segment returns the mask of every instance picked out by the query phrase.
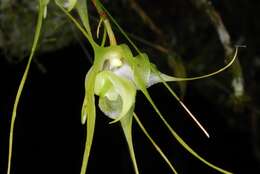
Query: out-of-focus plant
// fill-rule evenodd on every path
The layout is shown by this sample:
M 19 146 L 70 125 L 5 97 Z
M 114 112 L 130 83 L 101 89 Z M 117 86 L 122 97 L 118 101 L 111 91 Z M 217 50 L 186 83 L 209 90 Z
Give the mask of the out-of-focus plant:
M 0 48 L 2 52 L 5 56 L 2 56 L 5 58 L 11 63 L 19 62 L 28 56 L 30 52 L 30 47 L 32 43 L 33 37 L 32 33 L 34 32 L 35 26 L 33 22 L 27 22 L 30 21 L 34 21 L 38 10 L 38 0 L 3 0 L 0 4 Z M 45 44 L 43 48 L 42 46 L 40 50 L 42 52 L 50 52 L 62 48 L 66 46 L 70 43 L 75 41 L 73 34 L 73 26 L 68 25 L 68 21 L 67 21 L 65 16 L 61 15 L 61 12 L 56 10 L 54 4 L 50 3 L 48 7 L 48 18 L 46 18 L 45 23 L 43 27 L 42 38 L 39 42 L 39 45 Z

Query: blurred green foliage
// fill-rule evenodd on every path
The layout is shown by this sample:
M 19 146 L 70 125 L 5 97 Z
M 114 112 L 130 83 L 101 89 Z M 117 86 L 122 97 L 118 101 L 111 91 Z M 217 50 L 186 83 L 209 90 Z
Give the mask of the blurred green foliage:
M 36 20 L 37 16 L 38 6 L 37 0 L 30 0 L 32 1 L 24 0 L 5 0 L 1 2 L 0 13 L 0 48 L 3 53 L 5 58 L 10 62 L 16 62 L 28 57 L 29 51 L 31 47 L 33 38 L 33 34 L 35 29 Z M 43 36 L 40 42 L 40 52 L 50 52 L 64 47 L 71 43 L 75 40 L 73 36 L 73 25 L 69 25 L 67 18 L 63 15 L 61 15 L 60 11 L 51 3 L 48 10 L 48 18 L 46 18 L 45 23 L 43 27 Z

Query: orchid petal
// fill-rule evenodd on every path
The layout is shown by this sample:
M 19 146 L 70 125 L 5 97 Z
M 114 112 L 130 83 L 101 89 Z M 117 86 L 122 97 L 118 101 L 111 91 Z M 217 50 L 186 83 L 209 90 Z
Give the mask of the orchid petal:
M 101 71 L 97 76 L 95 84 L 95 94 L 96 94 L 102 97 L 105 97 L 109 100 L 108 97 L 112 93 L 117 93 L 121 99 L 117 101 L 119 107 L 120 100 L 122 102 L 121 106 L 122 108 L 120 113 L 115 117 L 115 116 L 109 115 L 107 116 L 114 117 L 116 119 L 110 123 L 113 123 L 119 121 L 120 119 L 126 115 L 135 102 L 136 89 L 133 83 L 127 79 L 121 77 L 114 74 L 113 72 L 109 71 Z M 102 110 L 106 110 L 108 109 L 107 105 L 104 104 L 104 100 L 103 105 L 101 103 Z M 114 113 L 112 110 L 110 112 Z M 110 108 L 113 109 L 114 107 Z M 108 113 L 109 113 L 109 112 L 105 112 Z
M 128 146 L 130 154 L 130 156 L 132 160 L 134 168 L 135 174 L 139 174 L 139 172 L 135 156 L 134 147 L 133 149 L 132 134 L 132 125 L 133 115 L 133 111 L 134 107 L 132 107 L 127 114 L 127 115 L 120 120 L 121 124 L 125 137 L 127 141 Z

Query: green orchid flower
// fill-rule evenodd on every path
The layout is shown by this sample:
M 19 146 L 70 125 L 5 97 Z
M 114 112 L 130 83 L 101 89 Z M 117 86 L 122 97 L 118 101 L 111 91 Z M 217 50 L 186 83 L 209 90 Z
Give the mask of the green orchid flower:
M 83 0 L 55 0 L 56 3 L 82 33 L 90 43 L 94 51 L 94 61 L 92 66 L 86 74 L 85 85 L 85 95 L 82 107 L 81 120 L 82 124 L 86 126 L 86 138 L 85 147 L 81 170 L 81 174 L 85 174 L 86 172 L 94 134 L 96 117 L 95 94 L 99 99 L 98 105 L 103 114 L 113 120 L 109 123 L 120 123 L 126 139 L 133 164 L 135 173 L 139 174 L 138 166 L 135 156 L 132 138 L 132 124 L 134 118 L 141 129 L 169 167 L 173 173 L 178 173 L 164 153 L 145 129 L 138 117 L 134 112 L 136 96 L 137 91 L 142 92 L 154 109 L 164 125 L 167 127 L 171 134 L 187 151 L 207 165 L 220 172 L 226 174 L 231 173 L 210 163 L 199 155 L 190 147 L 184 141 L 166 121 L 148 93 L 147 88 L 158 83 L 162 83 L 169 91 L 172 95 L 181 105 L 206 135 L 208 137 L 210 136 L 203 127 L 176 94 L 168 85 L 166 82 L 194 80 L 210 77 L 223 71 L 232 65 L 237 55 L 237 48 L 232 60 L 227 65 L 215 72 L 202 76 L 190 78 L 178 78 L 161 73 L 149 60 L 148 55 L 140 51 L 114 19 L 98 0 L 92 0 L 100 13 L 104 12 L 116 26 L 136 50 L 138 55 L 134 56 L 127 44 L 117 44 L 110 24 L 108 19 L 101 16 L 101 22 L 104 26 L 104 33 L 101 45 L 95 42 L 92 36 L 88 18 L 87 3 Z M 30 57 L 18 90 L 13 111 L 10 132 L 9 147 L 8 174 L 10 174 L 14 125 L 18 103 L 20 98 L 33 56 L 35 52 L 38 41 L 43 20 L 47 15 L 47 6 L 50 0 L 39 0 L 39 12 L 37 25 Z M 77 11 L 84 27 L 69 13 L 73 9 Z M 106 35 L 108 35 L 110 42 L 110 46 L 105 46 L 106 39 Z
M 120 122 L 126 138 L 128 145 L 135 172 L 137 174 L 139 173 L 135 157 L 132 139 L 132 135 L 131 131 L 132 127 L 132 120 L 134 116 L 139 125 L 155 147 L 158 147 L 157 151 L 158 151 L 170 167 L 175 174 L 177 172 L 159 147 L 144 129 L 140 121 L 134 112 L 135 98 L 137 90 L 142 91 L 172 134 L 180 143 L 188 151 L 203 162 L 213 168 L 223 173 L 230 173 L 208 162 L 201 157 L 186 144 L 171 127 L 164 118 L 153 102 L 147 90 L 148 87 L 158 83 L 164 83 L 167 81 L 174 81 L 191 80 L 208 77 L 215 73 L 209 74 L 204 76 L 192 78 L 178 78 L 166 75 L 158 71 L 154 65 L 150 63 L 147 54 L 141 54 L 135 57 L 134 57 L 126 44 L 107 47 L 95 47 L 95 57 L 93 66 L 90 69 L 86 76 L 85 87 L 85 97 L 82 109 L 82 124 L 87 123 L 87 135 L 85 151 L 81 174 L 85 174 L 94 134 L 95 120 L 95 95 L 99 96 L 99 108 L 104 114 L 114 120 L 110 123 Z M 178 99 L 182 105 L 193 118 L 200 127 L 205 131 L 205 130 L 183 103 Z M 232 62 L 224 68 L 225 70 Z M 236 55 L 235 55 L 232 61 L 235 59 Z
M 82 109 L 82 123 L 87 125 L 87 135 L 82 167 L 81 174 L 85 174 L 92 144 L 95 124 L 95 93 L 99 98 L 99 107 L 103 113 L 113 120 L 111 123 L 120 122 L 126 138 L 128 145 L 135 172 L 137 174 L 139 173 L 136 160 L 133 146 L 131 128 L 132 130 L 132 119 L 135 118 L 138 124 L 145 134 L 168 165 L 172 169 L 173 173 L 177 173 L 177 172 L 159 147 L 150 136 L 144 128 L 137 116 L 134 112 L 134 108 L 136 91 L 139 90 L 144 94 L 162 121 L 164 123 L 171 133 L 183 147 L 193 155 L 207 165 L 222 173 L 231 173 L 210 163 L 199 155 L 185 143 L 166 121 L 156 106 L 148 93 L 147 88 L 157 83 L 163 83 L 171 93 L 175 97 L 203 131 L 209 137 L 208 133 L 206 131 L 179 98 L 166 83 L 166 81 L 178 81 L 193 80 L 210 77 L 223 71 L 231 66 L 237 55 L 237 49 L 231 62 L 224 67 L 215 72 L 202 76 L 190 78 L 178 78 L 166 75 L 158 71 L 156 67 L 152 64 L 151 64 L 147 55 L 140 52 L 139 50 L 128 37 L 122 29 L 115 21 L 106 9 L 102 5 L 99 1 L 94 1 L 104 9 L 111 19 L 122 33 L 129 41 L 139 54 L 135 58 L 126 44 L 116 45 L 112 45 L 108 47 L 98 46 L 87 32 L 80 25 L 71 15 L 65 12 L 87 38 L 91 44 L 94 50 L 94 62 L 86 76 L 85 87 L 85 97 Z

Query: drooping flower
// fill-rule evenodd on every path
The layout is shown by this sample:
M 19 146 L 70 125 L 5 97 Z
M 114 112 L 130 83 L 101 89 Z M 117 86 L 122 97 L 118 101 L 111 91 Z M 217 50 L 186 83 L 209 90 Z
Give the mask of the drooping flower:
M 141 124 L 134 112 L 136 91 L 139 90 L 145 95 L 163 122 L 172 134 L 183 147 L 200 160 L 209 166 L 223 173 L 230 173 L 208 162 L 200 156 L 187 145 L 169 125 L 153 102 L 147 90 L 147 88 L 157 83 L 164 83 L 167 87 L 166 81 L 172 81 L 191 80 L 208 77 L 222 71 L 231 65 L 236 56 L 237 51 L 234 57 L 230 63 L 220 70 L 210 74 L 198 77 L 190 78 L 178 78 L 166 75 L 158 71 L 156 67 L 149 60 L 148 56 L 142 53 L 135 57 L 133 55 L 129 47 L 124 44 L 112 46 L 106 47 L 94 46 L 94 52 L 95 56 L 93 65 L 90 69 L 86 76 L 85 87 L 86 92 L 82 110 L 82 122 L 83 124 L 87 123 L 87 133 L 86 146 L 82 168 L 82 174 L 85 172 L 87 165 L 94 133 L 95 121 L 95 95 L 99 96 L 99 108 L 104 114 L 113 120 L 111 123 L 120 122 L 128 144 L 130 155 L 134 165 L 135 173 L 139 173 L 135 156 L 132 139 L 132 122 L 134 115 L 139 125 L 158 151 L 174 173 L 177 173 L 167 158 L 161 150 L 150 137 Z M 201 125 L 171 89 L 169 89 L 170 91 L 178 100 L 184 108 L 202 129 L 205 131 Z
M 233 62 L 237 54 L 237 48 L 233 59 L 225 67 L 213 73 L 207 75 L 191 78 L 177 78 L 166 75 L 158 71 L 156 67 L 150 62 L 148 56 L 138 50 L 138 55 L 134 57 L 129 47 L 125 44 L 107 46 L 109 47 L 100 46 L 93 40 L 89 24 L 87 10 L 87 6 L 84 0 L 54 0 L 57 4 L 71 20 L 75 23 L 78 28 L 86 37 L 90 43 L 94 51 L 94 63 L 86 75 L 85 86 L 85 96 L 82 108 L 81 122 L 86 125 L 87 131 L 85 149 L 82 165 L 81 174 L 85 174 L 92 144 L 95 126 L 96 116 L 95 95 L 99 96 L 99 108 L 104 114 L 113 120 L 111 123 L 120 122 L 128 144 L 130 155 L 134 165 L 135 173 L 139 174 L 132 141 L 132 121 L 134 117 L 141 129 L 151 142 L 155 148 L 175 174 L 177 172 L 159 147 L 149 135 L 134 112 L 136 92 L 139 90 L 143 93 L 154 109 L 159 117 L 170 132 L 184 148 L 197 158 L 209 166 L 223 173 L 230 173 L 208 162 L 191 149 L 179 136 L 166 121 L 156 106 L 148 93 L 147 88 L 157 83 L 163 83 L 171 93 L 178 101 L 204 132 L 206 132 L 200 124 L 178 97 L 166 83 L 168 81 L 176 81 L 193 80 L 211 76 L 221 72 L 230 66 Z M 18 103 L 29 69 L 38 41 L 43 18 L 47 16 L 47 6 L 50 0 L 39 0 L 39 15 L 34 40 L 30 57 L 17 94 L 12 117 L 10 132 L 9 159 L 8 164 L 8 174 L 10 174 L 11 164 L 13 129 L 16 113 Z M 85 29 L 67 12 L 76 7 L 83 22 Z M 128 38 L 112 17 L 110 16 L 119 29 L 126 37 L 133 46 L 136 47 Z M 103 8 L 101 3 L 97 0 L 95 0 L 101 8 Z

